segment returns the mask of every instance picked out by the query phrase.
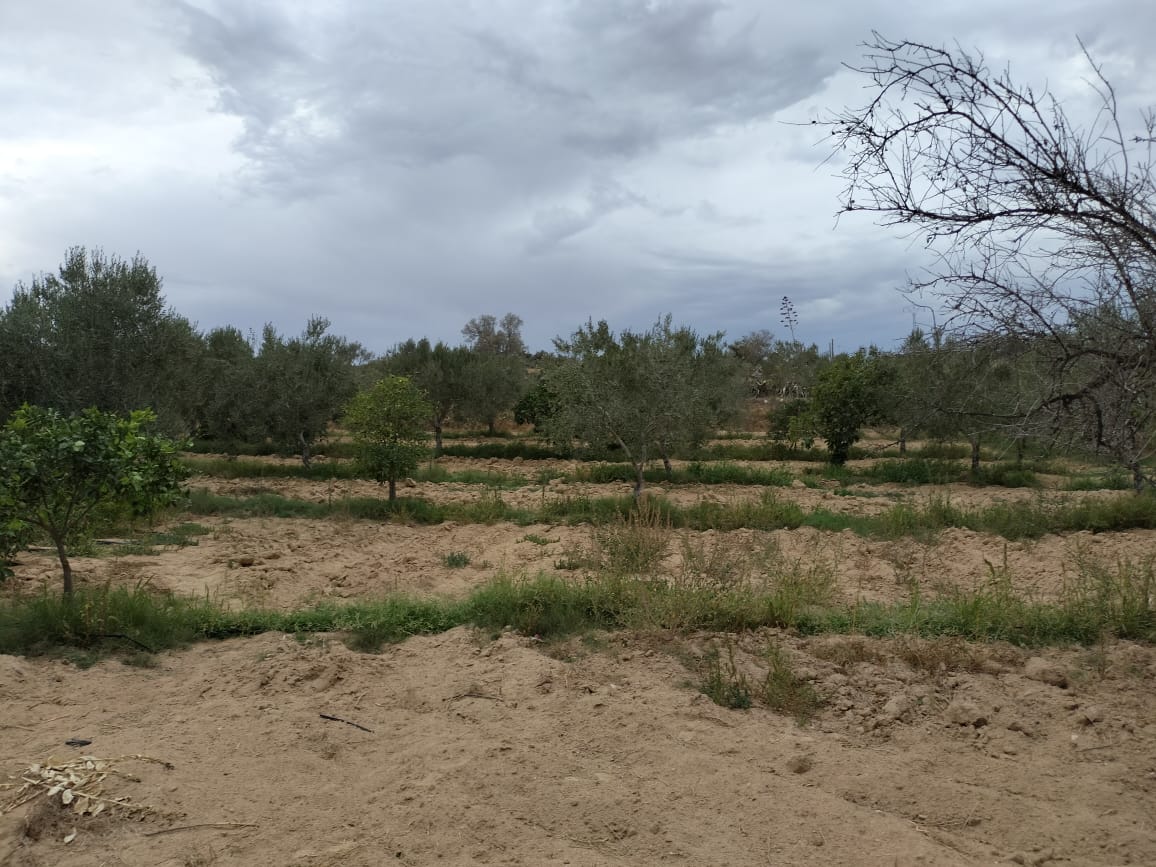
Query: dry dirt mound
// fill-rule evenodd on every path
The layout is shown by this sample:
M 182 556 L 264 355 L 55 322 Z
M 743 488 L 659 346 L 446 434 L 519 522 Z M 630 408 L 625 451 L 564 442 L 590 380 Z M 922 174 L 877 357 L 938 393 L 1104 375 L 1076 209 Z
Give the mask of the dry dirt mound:
M 416 638 L 376 656 L 356 654 L 335 641 L 300 642 L 277 634 L 196 647 L 141 670 L 110 661 L 83 672 L 57 662 L 0 658 L 0 695 L 5 707 L 0 767 L 17 775 L 35 761 L 76 757 L 66 740 L 81 737 L 94 757 L 149 755 L 173 767 L 148 763 L 105 785 L 156 813 L 99 815 L 64 844 L 75 823 L 29 803 L 0 817 L 0 861 L 11 865 L 192 864 L 240 865 L 521 864 L 934 865 L 1156 863 L 1150 819 L 1156 811 L 1156 663 L 1152 649 L 1124 645 L 1102 648 L 1094 659 L 1065 652 L 1034 660 L 1013 649 L 883 645 L 861 639 L 746 636 L 736 646 L 740 666 L 759 677 L 759 648 L 778 641 L 829 704 L 807 729 L 766 709 L 731 711 L 715 706 L 686 683 L 695 676 L 665 646 L 622 637 L 552 648 L 508 634 L 493 641 L 459 629 L 439 636 Z
M 358 521 L 294 519 L 199 519 L 209 531 L 189 547 L 164 549 L 157 554 L 117 556 L 113 547 L 100 557 L 73 558 L 78 584 L 139 583 L 190 595 L 209 594 L 231 605 L 292 609 L 323 599 L 346 600 L 402 592 L 413 595 L 462 595 L 501 572 L 512 575 L 548 572 L 574 576 L 582 573 L 559 568 L 591 547 L 594 531 L 588 526 L 444 524 L 424 526 Z M 964 529 L 946 529 L 927 542 L 910 537 L 890 541 L 865 538 L 849 530 L 835 534 L 802 527 L 796 531 L 670 532 L 663 574 L 678 575 L 687 548 L 764 564 L 763 572 L 795 568 L 827 570 L 832 577 L 836 600 L 847 604 L 860 600 L 887 602 L 908 598 L 916 589 L 925 598 L 957 589 L 971 590 L 993 581 L 1009 580 L 1016 591 L 1040 600 L 1055 600 L 1087 568 L 1115 569 L 1120 562 L 1145 563 L 1156 548 L 1156 530 L 1093 534 L 1088 532 L 1014 542 Z M 59 563 L 50 551 L 22 553 L 14 580 L 4 583 L 4 593 L 31 593 L 59 585 Z M 465 555 L 467 564 L 454 566 L 451 555 Z

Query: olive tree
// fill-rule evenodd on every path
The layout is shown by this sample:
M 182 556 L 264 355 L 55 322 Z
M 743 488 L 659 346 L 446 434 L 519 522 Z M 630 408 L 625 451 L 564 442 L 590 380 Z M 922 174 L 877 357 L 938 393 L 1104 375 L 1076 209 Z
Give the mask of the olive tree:
M 150 410 L 135 411 L 124 417 L 90 408 L 69 417 L 54 409 L 25 406 L 14 412 L 0 433 L 0 526 L 13 530 L 36 529 L 48 536 L 56 550 L 61 565 L 65 597 L 73 593 L 73 577 L 67 549 L 90 532 L 99 519 L 112 512 L 142 518 L 177 500 L 185 471 L 178 461 L 174 443 L 147 430 L 156 418 Z
M 637 500 L 643 490 L 645 466 L 652 457 L 664 457 L 668 467 L 671 449 L 700 441 L 732 405 L 732 395 L 741 395 L 742 381 L 738 368 L 728 359 L 720 334 L 703 338 L 688 329 L 672 329 L 669 315 L 645 332 L 624 331 L 616 337 L 605 321 L 587 323 L 568 339 L 555 339 L 555 346 L 561 356 L 560 363 L 544 374 L 544 386 L 557 397 L 556 409 L 545 422 L 548 435 L 566 446 L 576 439 L 596 447 L 615 444 L 635 471 L 634 495 Z
M 457 408 L 457 414 L 463 420 L 485 424 L 488 435 L 495 436 L 497 419 L 506 411 L 512 409 L 525 391 L 526 377 L 526 367 L 524 359 L 520 356 L 489 354 L 474 350 L 470 352 L 463 374 L 465 388 Z
M 490 314 L 474 318 L 463 327 L 462 334 L 466 338 L 469 357 L 464 374 L 466 387 L 458 405 L 458 415 L 464 420 L 485 423 L 489 436 L 496 434 L 496 421 L 500 415 L 514 406 L 525 391 L 526 382 L 525 346 L 521 335 L 522 319 L 512 313 L 508 313 L 499 320 Z
M 265 327 L 256 362 L 254 399 L 261 405 L 263 433 L 281 445 L 299 452 L 303 465 L 310 466 L 313 444 L 325 436 L 329 424 L 356 391 L 354 363 L 366 355 L 358 344 L 328 333 L 330 321 L 316 316 L 309 321 L 300 337 L 285 339 L 270 324 Z
M 902 435 L 917 432 L 937 440 L 964 438 L 971 447 L 971 473 L 979 472 L 981 441 L 990 434 L 1003 434 L 1017 439 L 1023 428 L 1021 420 L 1028 411 L 1036 393 L 1035 385 L 1026 374 L 1030 373 L 1029 358 L 1005 341 L 993 337 L 983 340 L 967 341 L 956 339 L 937 330 L 928 337 L 917 330 L 905 341 L 903 354 L 896 357 L 887 406 L 889 418 L 902 424 Z
M 485 354 L 498 355 L 521 356 L 525 355 L 526 349 L 521 333 L 523 320 L 515 314 L 507 313 L 499 321 L 495 316 L 488 314 L 471 319 L 462 329 L 462 334 L 469 349 Z
M 435 456 L 442 453 L 444 425 L 466 400 L 469 386 L 469 369 L 472 353 L 465 347 L 451 347 L 441 342 L 431 346 L 427 338 L 418 341 L 410 340 L 398 345 L 385 358 L 373 364 L 391 373 L 408 377 L 421 389 L 429 403 L 434 439 Z
M 27 402 L 73 412 L 92 406 L 107 411 L 124 413 L 146 405 L 154 409 L 166 430 L 183 432 L 189 430 L 196 402 L 193 377 L 202 344 L 192 325 L 166 305 L 157 270 L 139 255 L 128 261 L 96 249 L 70 248 L 57 273 L 35 276 L 29 285 L 18 284 L 9 303 L 0 310 L 0 355 L 3 359 L 3 374 L 0 378 L 0 419 Z
M 839 156 L 845 159 L 842 211 L 872 213 L 883 225 L 909 228 L 937 254 L 927 276 L 913 283 L 913 291 L 927 290 L 942 301 L 950 329 L 964 340 L 993 335 L 1013 338 L 1020 351 L 1036 356 L 1029 365 L 1045 375 L 1035 400 L 1019 416 L 1020 423 L 1069 432 L 1129 468 L 1137 491 L 1149 480 L 1144 466 L 1156 442 L 1156 183 L 1152 147 L 1156 140 L 1156 115 L 1151 110 L 1131 119 L 1122 115 L 1109 79 L 1086 52 L 1089 95 L 1097 105 L 1084 122 L 1075 121 L 1047 90 L 1016 83 L 1007 69 L 990 69 L 980 54 L 908 41 L 892 41 L 876 35 L 857 70 L 873 92 L 867 105 L 843 111 L 827 121 Z
M 355 396 L 345 410 L 345 424 L 354 438 L 357 464 L 360 470 L 380 484 L 388 483 L 389 501 L 396 500 L 396 482 L 413 472 L 427 452 L 428 424 L 432 408 L 417 386 L 405 377 L 392 376 L 381 380 Z
M 273 399 L 259 382 L 256 355 L 251 341 L 236 327 L 226 326 L 213 329 L 203 336 L 204 349 L 198 370 L 200 382 L 195 432 L 198 437 L 218 443 L 221 448 L 231 451 L 237 444 L 258 440 L 265 435 L 265 408 Z

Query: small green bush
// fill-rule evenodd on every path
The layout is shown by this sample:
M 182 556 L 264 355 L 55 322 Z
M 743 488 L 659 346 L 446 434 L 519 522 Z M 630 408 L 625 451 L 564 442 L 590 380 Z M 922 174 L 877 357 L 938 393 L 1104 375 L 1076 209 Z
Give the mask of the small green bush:
M 760 686 L 758 696 L 761 702 L 774 711 L 792 716 L 801 725 L 806 724 L 821 708 L 822 702 L 812 685 L 797 676 L 786 653 L 774 643 L 768 643 L 765 654 L 769 670 Z
M 749 681 L 736 665 L 733 645 L 728 642 L 726 648 L 727 653 L 725 660 L 715 645 L 708 648 L 700 663 L 700 691 L 717 705 L 731 709 L 748 709 L 752 707 L 752 695 Z
M 461 551 L 456 551 L 443 554 L 441 558 L 444 565 L 448 568 L 462 568 L 469 565 L 471 561 L 471 557 L 467 552 Z

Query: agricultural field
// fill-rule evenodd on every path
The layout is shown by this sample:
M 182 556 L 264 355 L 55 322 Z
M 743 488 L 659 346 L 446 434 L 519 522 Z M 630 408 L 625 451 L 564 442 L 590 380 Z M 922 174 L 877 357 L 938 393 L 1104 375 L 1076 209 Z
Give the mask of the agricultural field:
M 967 462 L 915 445 L 903 460 L 869 439 L 843 468 L 809 459 L 759 460 L 766 437 L 713 441 L 698 461 L 674 461 L 669 478 L 658 464 L 635 507 L 629 467 L 534 455 L 526 437 L 449 439 L 445 456 L 423 464 L 389 505 L 379 484 L 357 479 L 341 457 L 318 458 L 309 469 L 287 458 L 188 455 L 190 500 L 159 524 L 96 541 L 73 560 L 77 599 L 61 611 L 59 563 L 48 549 L 22 553 L 3 593 L 0 743 L 0 863 L 16 865 L 660 864 L 803 865 L 1156 864 L 1155 498 L 1136 495 L 1101 468 L 1042 458 L 1019 467 L 985 458 L 983 485 L 967 481 Z

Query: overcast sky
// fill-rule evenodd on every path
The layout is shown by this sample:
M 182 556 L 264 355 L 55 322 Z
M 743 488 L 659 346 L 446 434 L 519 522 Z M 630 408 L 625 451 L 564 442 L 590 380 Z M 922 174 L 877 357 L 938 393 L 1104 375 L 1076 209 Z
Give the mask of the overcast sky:
M 784 3 L 749 0 L 291 0 L 0 0 L 0 300 L 37 272 L 56 270 L 70 245 L 98 246 L 127 258 L 138 251 L 159 269 L 169 303 L 204 329 L 225 324 L 298 333 L 312 314 L 331 318 L 334 330 L 379 352 L 412 335 L 458 342 L 462 324 L 480 313 L 519 313 L 530 348 L 544 348 L 591 317 L 642 329 L 666 312 L 704 332 L 725 330 L 732 339 L 762 327 L 784 337 L 779 302 L 787 294 L 798 308 L 799 338 L 849 350 L 870 342 L 891 347 L 912 328 L 912 307 L 898 290 L 920 265 L 920 249 L 862 216 L 834 221 L 840 182 L 815 129 L 794 125 L 865 100 L 862 83 L 840 65 L 857 60 L 873 29 L 891 38 L 978 47 L 996 68 L 1010 62 L 1014 79 L 1042 85 L 1079 107 L 1088 70 L 1076 37 L 1089 46 L 1130 112 L 1156 101 L 1156 5 L 1150 0 L 920 0 L 818 0 Z

